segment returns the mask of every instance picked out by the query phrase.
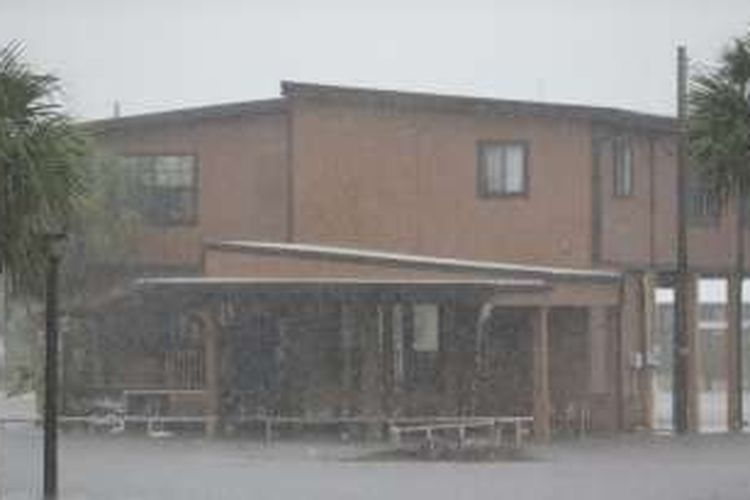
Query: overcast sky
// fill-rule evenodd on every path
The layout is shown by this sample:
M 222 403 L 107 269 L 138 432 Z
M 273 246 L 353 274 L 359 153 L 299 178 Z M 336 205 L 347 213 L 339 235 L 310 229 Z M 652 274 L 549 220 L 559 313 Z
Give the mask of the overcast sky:
M 42 68 L 51 70 L 63 79 L 70 108 L 78 117 L 91 118 L 110 116 L 116 99 L 125 115 L 172 108 L 275 97 L 281 79 L 484 96 L 607 105 L 660 113 L 673 113 L 676 45 L 685 43 L 693 59 L 711 61 L 730 37 L 744 33 L 750 21 L 750 0 L 619 0 L 546 1 L 536 0 L 393 1 L 185 0 L 0 0 L 0 43 L 15 37 L 26 44 L 28 60 Z

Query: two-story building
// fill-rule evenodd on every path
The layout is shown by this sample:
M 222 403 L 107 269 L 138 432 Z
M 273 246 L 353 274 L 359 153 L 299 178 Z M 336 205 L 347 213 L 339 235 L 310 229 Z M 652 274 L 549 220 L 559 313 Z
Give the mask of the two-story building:
M 149 224 L 141 242 L 142 258 L 153 269 L 128 295 L 114 300 L 90 322 L 101 349 L 89 371 L 93 390 L 172 391 L 170 412 L 197 412 L 211 419 L 210 430 L 240 415 L 533 415 L 535 432 L 542 436 L 574 419 L 598 430 L 652 426 L 651 313 L 654 287 L 674 266 L 676 222 L 676 125 L 672 118 L 606 108 L 386 91 L 283 82 L 282 98 L 109 119 L 89 124 L 102 145 L 124 158 L 124 168 L 133 169 L 142 189 L 138 205 Z M 702 273 L 720 275 L 732 268 L 733 213 L 719 214 L 699 191 L 691 203 L 700 223 L 690 227 L 691 267 Z

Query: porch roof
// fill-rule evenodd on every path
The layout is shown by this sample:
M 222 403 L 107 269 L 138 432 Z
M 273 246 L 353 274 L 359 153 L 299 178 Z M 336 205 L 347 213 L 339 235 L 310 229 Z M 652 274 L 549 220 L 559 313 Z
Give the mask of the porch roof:
M 221 240 L 208 240 L 204 242 L 205 249 L 224 252 L 286 257 L 296 259 L 353 263 L 392 268 L 433 271 L 476 277 L 480 280 L 507 279 L 519 280 L 538 279 L 547 282 L 575 281 L 612 283 L 620 280 L 622 274 L 616 270 L 594 269 L 585 269 L 536 265 L 527 265 L 503 262 L 442 257 L 324 245 L 238 240 L 231 241 Z

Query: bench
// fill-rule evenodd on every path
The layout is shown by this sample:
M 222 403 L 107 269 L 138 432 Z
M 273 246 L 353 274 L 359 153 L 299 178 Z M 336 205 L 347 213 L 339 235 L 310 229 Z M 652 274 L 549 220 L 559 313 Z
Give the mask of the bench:
M 521 449 L 523 442 L 523 438 L 528 432 L 528 428 L 533 421 L 533 417 L 454 417 L 452 421 L 448 420 L 442 422 L 413 424 L 392 424 L 389 430 L 392 444 L 402 448 L 405 437 L 412 435 L 421 440 L 421 444 L 428 450 L 434 450 L 440 447 L 452 446 L 458 449 L 466 447 L 470 442 L 467 437 L 471 431 L 487 430 L 490 438 L 483 441 L 495 447 L 504 446 L 504 431 L 509 428 L 512 432 L 513 438 L 511 442 L 514 449 Z

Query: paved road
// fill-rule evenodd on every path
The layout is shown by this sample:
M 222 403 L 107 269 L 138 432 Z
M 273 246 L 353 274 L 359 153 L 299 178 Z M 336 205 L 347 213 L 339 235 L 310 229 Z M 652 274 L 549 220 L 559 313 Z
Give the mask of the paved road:
M 67 435 L 62 437 L 61 470 L 64 499 L 82 500 L 221 499 L 389 500 L 414 499 L 445 500 L 451 499 L 578 500 L 600 499 L 679 500 L 747 500 L 750 496 L 750 438 L 715 436 L 682 440 L 630 438 L 615 440 L 590 440 L 531 450 L 536 461 L 505 463 L 362 462 L 347 460 L 363 450 L 353 446 L 281 444 L 268 448 L 256 443 L 183 440 L 154 441 L 143 438 L 97 438 Z M 1 437 L 3 499 L 39 498 L 41 436 L 38 430 L 26 426 L 6 428 Z

